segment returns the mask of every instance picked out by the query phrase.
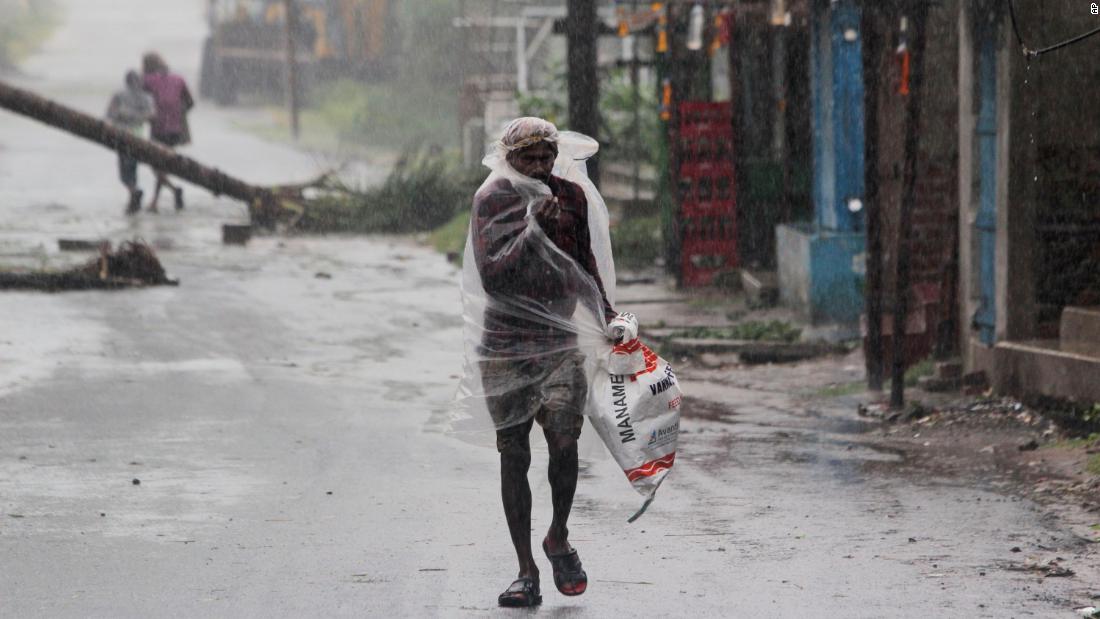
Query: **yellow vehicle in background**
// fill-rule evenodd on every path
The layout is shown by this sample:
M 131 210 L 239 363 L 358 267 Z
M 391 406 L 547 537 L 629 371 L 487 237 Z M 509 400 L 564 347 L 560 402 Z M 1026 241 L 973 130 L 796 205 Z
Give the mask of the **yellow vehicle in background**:
M 233 104 L 241 94 L 271 95 L 283 92 L 287 58 L 286 1 L 282 0 L 209 0 L 207 12 L 210 32 L 204 44 L 199 93 L 222 104 Z M 303 91 L 318 79 L 341 76 L 368 79 L 386 74 L 388 67 L 388 33 L 392 31 L 392 0 L 293 0 L 296 11 L 295 54 Z

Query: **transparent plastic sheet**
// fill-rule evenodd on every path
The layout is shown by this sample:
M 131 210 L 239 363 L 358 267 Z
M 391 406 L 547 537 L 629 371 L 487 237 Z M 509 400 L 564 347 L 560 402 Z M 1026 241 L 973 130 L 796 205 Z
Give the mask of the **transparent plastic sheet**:
M 462 284 L 465 359 L 464 374 L 452 406 L 451 431 L 462 432 L 501 429 L 529 421 L 539 408 L 529 403 L 546 393 L 545 384 L 558 382 L 563 372 L 571 376 L 566 382 L 576 386 L 576 374 L 583 374 L 585 387 L 592 385 L 597 372 L 606 370 L 610 348 L 603 297 L 614 306 L 615 281 L 606 205 L 588 177 L 584 162 L 598 151 L 598 142 L 578 133 L 555 131 L 544 139 L 557 143 L 558 153 L 552 175 L 582 187 L 587 204 L 588 244 L 602 288 L 586 267 L 556 245 L 546 234 L 535 215 L 553 196 L 547 183 L 518 173 L 506 160 L 508 149 L 502 142 L 482 161 L 492 172 L 476 194 L 464 258 Z M 585 401 L 576 410 L 583 415 L 590 404 L 585 392 L 574 394 Z M 478 209 L 493 203 L 493 217 L 479 216 Z M 476 246 L 490 249 L 475 251 Z

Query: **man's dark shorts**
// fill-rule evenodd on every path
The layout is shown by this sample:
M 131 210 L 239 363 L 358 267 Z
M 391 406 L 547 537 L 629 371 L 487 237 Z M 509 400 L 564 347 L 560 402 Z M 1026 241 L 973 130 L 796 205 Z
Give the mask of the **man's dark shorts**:
M 118 158 L 119 168 L 119 174 L 122 184 L 129 188 L 136 187 L 138 178 L 137 175 L 138 164 L 137 160 L 127 155 L 120 154 Z
M 577 351 L 572 350 L 522 359 L 494 359 L 480 362 L 482 381 L 490 414 L 496 426 L 514 420 L 524 420 L 497 430 L 497 449 L 502 452 L 511 442 L 525 439 L 531 429 L 533 420 L 546 430 L 579 438 L 583 424 L 583 414 L 588 388 L 584 370 L 584 355 Z

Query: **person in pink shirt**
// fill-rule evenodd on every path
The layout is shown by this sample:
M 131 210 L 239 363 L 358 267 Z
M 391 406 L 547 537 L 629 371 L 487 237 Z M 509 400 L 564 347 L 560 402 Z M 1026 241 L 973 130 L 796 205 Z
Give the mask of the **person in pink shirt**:
M 186 114 L 194 107 L 194 101 L 185 81 L 182 77 L 171 72 L 162 57 L 153 51 L 143 56 L 143 86 L 152 96 L 155 102 L 156 114 L 151 123 L 151 136 L 153 140 L 169 148 L 173 148 L 190 143 L 191 138 Z M 175 207 L 178 211 L 184 207 L 182 188 L 170 181 L 165 173 L 156 169 L 156 183 L 153 195 L 148 206 L 149 211 L 156 212 L 160 194 L 162 187 L 167 187 L 173 192 L 175 199 Z

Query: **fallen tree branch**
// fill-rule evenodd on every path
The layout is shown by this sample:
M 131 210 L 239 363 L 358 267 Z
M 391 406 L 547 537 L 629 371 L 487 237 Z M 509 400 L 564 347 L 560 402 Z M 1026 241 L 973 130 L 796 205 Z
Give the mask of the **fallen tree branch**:
M 145 243 L 139 241 L 123 242 L 117 251 L 112 251 L 109 244 L 102 245 L 98 256 L 90 260 L 82 266 L 64 271 L 0 272 L 0 290 L 34 290 L 52 292 L 71 290 L 116 289 L 157 285 L 178 285 L 178 281 L 169 279 L 152 249 Z

